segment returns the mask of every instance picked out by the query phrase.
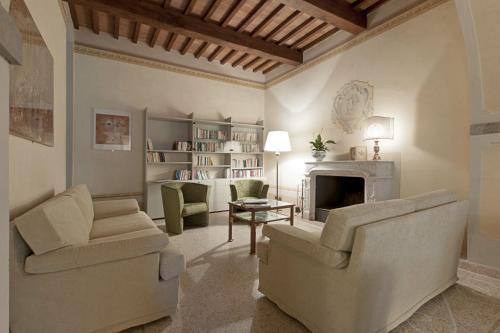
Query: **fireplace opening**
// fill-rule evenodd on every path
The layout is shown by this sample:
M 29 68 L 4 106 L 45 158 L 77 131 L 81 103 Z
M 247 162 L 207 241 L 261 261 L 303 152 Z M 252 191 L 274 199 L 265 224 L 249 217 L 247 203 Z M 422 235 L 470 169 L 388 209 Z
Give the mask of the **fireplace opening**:
M 363 203 L 365 196 L 365 182 L 364 178 L 360 177 L 328 176 L 316 176 L 315 211 L 315 220 L 325 222 L 329 212 L 332 209 Z

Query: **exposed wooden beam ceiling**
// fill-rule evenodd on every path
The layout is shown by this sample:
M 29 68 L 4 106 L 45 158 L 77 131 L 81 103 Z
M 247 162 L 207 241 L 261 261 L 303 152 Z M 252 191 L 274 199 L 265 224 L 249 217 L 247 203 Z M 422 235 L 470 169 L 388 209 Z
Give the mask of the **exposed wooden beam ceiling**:
M 227 27 L 229 23 L 239 11 L 243 6 L 245 4 L 245 0 L 236 0 L 232 7 L 228 10 L 226 15 L 225 16 L 221 21 L 222 21 L 222 27 Z
M 161 29 L 155 28 L 152 36 L 149 42 L 149 46 L 153 48 L 155 46 L 159 36 Z
M 172 48 L 178 37 L 178 34 L 172 32 L 167 40 L 165 47 L 166 51 L 171 51 Z
M 367 19 L 366 14 L 355 10 L 346 2 L 342 0 L 277 0 L 282 3 L 309 15 L 320 19 L 341 29 L 353 33 L 358 33 L 366 29 L 367 25 Z
M 266 74 L 272 71 L 281 65 L 281 63 L 277 62 L 271 66 L 267 68 L 263 71 L 263 74 Z
M 270 62 L 272 62 L 272 60 L 266 60 L 260 64 L 253 69 L 253 72 L 257 72 L 263 69 L 268 65 L 269 65 Z
M 113 15 L 118 15 L 129 20 L 137 22 L 139 26 L 136 30 L 135 36 L 141 24 L 146 24 L 158 29 L 163 29 L 186 36 L 192 39 L 198 39 L 232 49 L 237 51 L 248 52 L 265 59 L 269 59 L 287 64 L 296 65 L 302 63 L 302 53 L 298 51 L 238 32 L 232 29 L 223 27 L 213 23 L 205 21 L 198 17 L 190 15 L 183 15 L 183 13 L 169 7 L 163 8 L 153 3 L 122 0 L 115 0 L 111 2 L 106 0 L 72 0 L 77 4 Z M 253 15 L 249 15 L 247 21 L 251 19 Z M 264 0 L 261 1 L 263 7 L 264 5 Z
M 255 58 L 243 66 L 243 69 L 246 70 L 248 69 L 263 59 L 259 58 L 261 57 L 257 57 Z
M 299 17 L 301 13 L 300 11 L 294 11 L 294 12 L 279 24 L 265 37 L 265 40 L 269 41 L 271 40 L 277 35 L 285 29 L 288 25 L 292 23 L 299 18 Z
M 92 10 L 92 28 L 94 32 L 94 33 L 99 34 L 100 32 L 100 31 L 99 12 L 96 10 Z
M 278 41 L 279 45 L 283 45 L 287 43 L 291 38 L 299 33 L 303 32 L 305 30 L 314 22 L 315 18 L 314 17 L 310 17 L 289 32 Z
M 291 46 L 293 48 L 297 47 L 299 45 L 303 42 L 310 38 L 315 34 L 329 25 L 325 22 L 324 22 L 308 32 L 294 42 Z
M 271 24 L 276 15 L 278 15 L 283 8 L 286 7 L 282 4 L 280 4 L 257 26 L 251 34 L 253 37 L 257 36 L 257 35 Z
M 210 45 L 210 43 L 206 42 L 204 42 L 199 48 L 196 52 L 195 54 L 195 58 L 199 58 L 203 55 Z
M 223 57 L 225 58 L 222 58 L 220 62 L 221 64 L 225 64 L 235 56 L 237 52 L 236 50 L 231 50 L 228 54 Z
M 113 35 L 115 39 L 119 39 L 120 33 L 120 26 L 121 20 L 119 16 L 114 16 L 114 24 Z
M 244 31 L 253 21 L 256 17 L 260 15 L 263 10 L 265 9 L 265 5 L 267 4 L 266 0 L 261 0 L 254 8 L 243 20 L 239 25 L 237 28 L 237 31 L 240 32 Z
M 232 63 L 232 66 L 235 67 L 237 66 L 249 58 L 250 55 L 246 53 L 247 54 L 244 54 L 239 58 Z
M 137 44 L 138 42 L 141 30 L 141 24 L 140 22 L 136 22 L 135 27 L 133 38 L 133 40 L 132 38 L 133 43 Z
M 213 52 L 208 56 L 208 60 L 211 62 L 225 49 L 221 46 L 217 46 Z
M 79 23 L 78 16 L 76 11 L 75 4 L 73 0 L 69 0 L 68 3 L 69 8 L 74 28 L 78 30 L 79 28 Z

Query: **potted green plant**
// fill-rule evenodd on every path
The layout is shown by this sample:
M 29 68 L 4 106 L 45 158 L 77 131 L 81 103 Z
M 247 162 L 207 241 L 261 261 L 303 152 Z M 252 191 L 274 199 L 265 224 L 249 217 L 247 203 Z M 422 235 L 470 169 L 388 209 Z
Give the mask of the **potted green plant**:
M 325 158 L 327 150 L 328 151 L 329 150 L 327 146 L 329 144 L 336 144 L 334 140 L 329 140 L 323 141 L 323 140 L 320 134 L 318 134 L 314 140 L 310 142 L 312 150 L 312 155 L 316 160 L 317 161 L 321 161 Z

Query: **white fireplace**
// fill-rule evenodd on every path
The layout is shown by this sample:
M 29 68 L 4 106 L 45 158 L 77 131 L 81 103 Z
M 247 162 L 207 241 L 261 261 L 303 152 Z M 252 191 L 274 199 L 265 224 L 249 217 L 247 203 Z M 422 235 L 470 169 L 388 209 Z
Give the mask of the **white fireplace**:
M 306 170 L 304 213 L 305 216 L 312 220 L 325 221 L 329 211 L 332 209 L 370 201 L 376 201 L 392 199 L 399 197 L 399 177 L 395 177 L 395 165 L 393 161 L 324 161 L 320 162 L 306 162 L 307 172 Z

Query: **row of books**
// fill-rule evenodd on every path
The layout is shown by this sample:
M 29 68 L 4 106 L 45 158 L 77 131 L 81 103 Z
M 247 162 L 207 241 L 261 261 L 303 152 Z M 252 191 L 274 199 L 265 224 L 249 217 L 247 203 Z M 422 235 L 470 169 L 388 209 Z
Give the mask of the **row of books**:
M 259 144 L 241 144 L 241 152 L 260 152 L 260 148 Z
M 156 163 L 165 162 L 167 161 L 166 154 L 167 153 L 157 152 L 148 152 L 147 155 L 147 162 L 150 163 Z
M 222 152 L 224 148 L 224 147 L 223 143 L 217 142 L 196 142 L 195 149 L 196 147 L 196 151 L 207 152 Z
M 232 170 L 232 178 L 242 178 L 259 177 L 263 177 L 263 173 L 262 169 L 257 169 L 253 170 Z
M 255 158 L 251 158 L 249 159 L 232 159 L 232 166 L 233 168 L 237 168 L 244 167 L 242 168 L 254 167 L 258 167 L 260 166 L 260 162 L 259 159 Z
M 182 151 L 191 151 L 192 149 L 192 142 L 190 141 L 175 141 L 173 145 L 173 150 Z
M 197 170 L 195 173 L 195 175 L 196 179 L 203 180 L 209 179 L 209 176 L 208 171 L 204 170 Z
M 191 178 L 191 170 L 176 170 L 175 173 L 175 179 L 178 180 L 190 180 Z
M 197 165 L 200 166 L 210 166 L 214 165 L 213 161 L 211 157 L 203 156 L 197 156 Z
M 195 133 L 195 138 L 200 139 L 209 139 L 226 140 L 226 132 L 221 130 L 209 130 L 201 128 L 196 128 L 194 129 Z
M 253 132 L 233 132 L 232 135 L 232 139 L 233 141 L 250 142 L 257 142 L 258 140 L 258 134 Z

